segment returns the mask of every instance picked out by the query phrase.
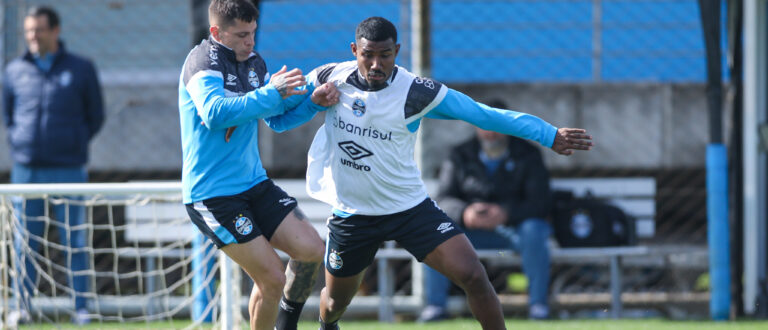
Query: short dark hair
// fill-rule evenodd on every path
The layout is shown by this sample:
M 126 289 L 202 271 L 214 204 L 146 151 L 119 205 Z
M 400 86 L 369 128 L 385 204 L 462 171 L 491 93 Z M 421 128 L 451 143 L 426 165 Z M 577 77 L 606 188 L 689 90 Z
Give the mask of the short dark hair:
M 49 28 L 55 28 L 60 25 L 60 21 L 59 16 L 56 11 L 52 8 L 47 6 L 36 6 L 29 8 L 26 17 L 33 17 L 44 16 L 48 19 Z
M 208 10 L 209 18 L 209 22 L 212 26 L 214 24 L 224 27 L 233 25 L 236 19 L 238 19 L 244 22 L 252 22 L 258 19 L 259 15 L 259 11 L 252 1 L 248 0 L 212 0 Z
M 362 38 L 372 41 L 385 41 L 390 38 L 397 44 L 397 31 L 394 25 L 386 19 L 382 17 L 374 16 L 375 17 L 370 17 L 362 21 L 356 28 L 356 41 L 358 41 Z

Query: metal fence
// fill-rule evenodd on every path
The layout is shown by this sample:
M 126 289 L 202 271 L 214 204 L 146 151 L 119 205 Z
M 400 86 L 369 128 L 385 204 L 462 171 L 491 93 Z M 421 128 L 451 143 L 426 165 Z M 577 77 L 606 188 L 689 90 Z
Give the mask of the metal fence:
M 61 37 L 68 49 L 92 59 L 102 73 L 109 73 L 133 79 L 142 74 L 156 74 L 155 70 L 164 70 L 173 69 L 178 71 L 192 43 L 192 9 L 191 2 L 187 0 L 165 0 L 161 1 L 141 0 L 108 1 L 104 0 L 65 0 L 61 1 L 41 0 L 3 0 L 3 58 L 5 62 L 21 53 L 26 48 L 23 36 L 23 19 L 28 8 L 39 5 L 49 5 L 56 9 L 61 19 Z
M 430 0 L 430 59 L 433 77 L 480 100 L 503 99 L 515 110 L 531 112 L 559 126 L 579 126 L 589 128 L 597 138 L 613 141 L 595 150 L 603 155 L 552 160 L 554 168 L 656 168 L 703 167 L 706 119 L 703 100 L 704 54 L 696 0 L 580 0 L 540 1 L 506 0 L 484 1 Z M 92 144 L 90 168 L 99 171 L 179 171 L 181 161 L 177 103 L 178 73 L 187 53 L 207 32 L 207 0 L 95 0 L 73 1 L 31 0 L 1 0 L 2 30 L 0 44 L 4 63 L 21 53 L 25 48 L 21 25 L 25 11 L 32 5 L 51 4 L 62 16 L 62 38 L 68 49 L 95 60 L 104 90 L 107 114 L 105 126 Z M 356 24 L 365 17 L 381 14 L 396 23 L 402 48 L 397 63 L 410 68 L 411 0 L 368 0 L 280 1 L 260 0 L 262 13 L 257 32 L 257 48 L 273 73 L 283 64 L 308 71 L 325 63 L 352 60 L 350 45 Z M 274 139 L 268 130 L 261 131 L 264 163 L 274 172 L 299 177 L 304 167 L 304 153 L 319 122 L 312 123 Z M 10 169 L 5 134 L 0 133 L 0 171 Z M 438 137 L 424 143 L 439 146 L 460 141 Z M 622 151 L 638 148 L 643 148 L 629 157 Z M 444 157 L 437 146 L 433 159 Z M 284 150 L 278 156 L 269 150 Z M 639 121 L 648 123 L 644 126 L 633 125 Z
M 695 0 L 571 0 L 549 1 L 515 0 L 501 1 L 434 0 L 430 2 L 431 56 L 433 77 L 444 82 L 470 82 L 474 83 L 535 81 L 548 82 L 636 82 L 640 81 L 687 82 L 704 80 L 704 57 L 698 8 Z M 349 58 L 348 45 L 353 39 L 354 25 L 365 17 L 373 15 L 385 16 L 398 26 L 405 54 L 409 51 L 410 1 L 262 1 L 262 17 L 258 49 L 273 62 L 274 68 L 285 63 L 307 69 L 315 67 L 326 62 Z M 400 64 L 409 67 L 408 56 L 400 56 Z
M 434 78 L 448 82 L 502 82 L 519 81 L 574 82 L 624 81 L 702 82 L 704 78 L 704 57 L 698 8 L 695 0 L 481 0 L 434 0 L 430 2 L 431 53 Z M 1 7 L 3 12 L 2 55 L 5 62 L 25 49 L 21 25 L 27 7 L 46 4 L 55 6 L 62 16 L 62 36 L 70 48 L 93 59 L 102 71 L 128 71 L 126 78 L 136 79 L 139 72 L 156 74 L 155 70 L 178 69 L 191 46 L 205 36 L 206 24 L 206 0 L 64 0 L 4 0 Z M 261 0 L 261 15 L 257 49 L 269 60 L 274 71 L 283 63 L 308 70 L 324 63 L 349 59 L 348 44 L 354 40 L 354 26 L 365 17 L 376 15 L 386 17 L 398 26 L 403 47 L 399 63 L 409 67 L 410 1 L 406 0 L 326 0 L 320 1 L 298 0 L 287 1 Z
M 546 161 L 555 177 L 652 176 L 657 182 L 655 235 L 646 244 L 704 244 L 706 239 L 704 166 L 707 122 L 704 95 L 705 64 L 697 0 L 433 0 L 429 3 L 431 76 L 481 101 L 504 99 L 511 108 L 532 113 L 560 126 L 587 127 L 599 145 L 591 152 L 567 158 L 547 154 Z M 91 146 L 91 181 L 124 181 L 136 179 L 179 180 L 181 163 L 177 102 L 178 75 L 186 54 L 207 32 L 207 0 L 0 0 L 0 53 L 4 64 L 25 50 L 21 24 L 27 8 L 41 3 L 55 6 L 62 18 L 62 37 L 68 49 L 95 60 L 105 92 L 107 122 Z M 369 15 L 385 16 L 398 27 L 401 49 L 397 64 L 410 68 L 411 38 L 411 0 L 262 0 L 256 49 L 264 56 L 271 73 L 284 64 L 308 71 L 320 64 L 353 60 L 349 47 L 357 23 Z M 270 175 L 280 177 L 303 177 L 306 151 L 319 124 L 317 120 L 278 137 L 265 129 L 260 132 L 262 157 Z M 424 121 L 425 176 L 433 176 L 448 147 L 471 135 L 471 127 L 436 121 Z M 0 180 L 6 181 L 10 167 L 4 129 L 0 127 Z M 667 283 L 680 274 L 665 272 L 656 283 Z M 655 286 L 638 281 L 637 290 Z M 500 281 L 502 286 L 508 270 L 501 270 Z M 407 289 L 407 278 L 399 286 Z M 581 281 L 563 283 L 576 286 Z

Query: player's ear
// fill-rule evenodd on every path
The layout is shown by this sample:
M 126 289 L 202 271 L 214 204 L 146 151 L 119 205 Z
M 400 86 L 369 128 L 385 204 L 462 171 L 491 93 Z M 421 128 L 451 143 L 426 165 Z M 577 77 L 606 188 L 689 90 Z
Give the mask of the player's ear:
M 354 56 L 356 57 L 357 55 L 356 50 L 357 52 L 357 46 L 355 42 L 352 42 L 350 45 L 351 50 Z
M 395 58 L 398 54 L 400 49 L 400 44 L 396 44 L 395 46 L 395 50 L 394 52 Z
M 220 41 L 219 34 L 219 27 L 215 25 L 211 25 L 213 26 L 210 26 L 209 31 L 211 35 L 215 40 Z

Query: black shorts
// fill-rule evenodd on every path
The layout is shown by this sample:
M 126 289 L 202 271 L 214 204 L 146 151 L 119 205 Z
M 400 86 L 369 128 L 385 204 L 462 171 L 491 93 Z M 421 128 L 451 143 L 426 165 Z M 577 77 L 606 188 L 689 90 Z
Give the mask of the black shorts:
M 379 246 L 385 241 L 394 240 L 420 261 L 422 260 L 439 245 L 450 238 L 464 232 L 428 197 L 420 204 L 410 209 L 398 213 L 378 216 L 352 215 L 345 218 L 335 216 L 329 219 L 328 224 L 329 231 L 324 262 L 327 270 L 333 275 L 339 277 L 345 277 L 358 274 L 372 263 Z
M 246 191 L 237 195 L 216 197 L 192 203 L 186 205 L 187 211 L 192 221 L 204 235 L 210 239 L 220 248 L 233 243 L 245 243 L 263 234 L 269 241 L 282 220 L 298 205 L 296 199 L 287 195 L 282 189 L 274 184 L 270 179 L 263 181 Z

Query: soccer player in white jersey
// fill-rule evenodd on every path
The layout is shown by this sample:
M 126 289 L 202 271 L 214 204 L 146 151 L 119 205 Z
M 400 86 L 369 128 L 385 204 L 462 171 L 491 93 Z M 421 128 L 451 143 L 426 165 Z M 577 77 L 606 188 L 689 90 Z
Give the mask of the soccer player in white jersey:
M 381 17 L 370 17 L 359 24 L 351 50 L 357 60 L 322 66 L 307 76 L 313 84 L 334 83 L 340 92 L 340 101 L 325 112 L 325 123 L 316 134 L 308 155 L 307 188 L 311 196 L 333 205 L 333 217 L 329 219 L 325 258 L 326 286 L 321 292 L 320 311 L 321 329 L 338 329 L 337 323 L 359 287 L 365 270 L 373 261 L 375 253 L 383 241 L 395 240 L 418 259 L 445 275 L 465 291 L 470 309 L 484 329 L 504 329 L 505 325 L 499 301 L 476 254 L 466 236 L 437 206 L 428 196 L 414 158 L 416 132 L 422 117 L 463 120 L 481 128 L 534 140 L 560 154 L 569 155 L 575 150 L 589 150 L 592 145 L 591 138 L 583 129 L 557 128 L 532 115 L 488 107 L 431 79 L 418 77 L 394 64 L 400 47 L 397 43 L 397 31 L 392 23 Z
M 181 73 L 179 91 L 179 105 L 183 158 L 182 185 L 183 199 L 192 222 L 225 253 L 246 271 L 254 283 L 249 303 L 250 324 L 252 329 L 295 330 L 299 314 L 310 292 L 322 258 L 323 242 L 296 206 L 296 200 L 288 195 L 268 178 L 259 158 L 257 129 L 261 118 L 271 128 L 282 131 L 299 125 L 338 100 L 338 92 L 332 84 L 304 86 L 307 81 L 298 69 L 287 71 L 284 67 L 270 78 L 264 61 L 253 49 L 258 10 L 250 0 L 212 0 L 209 9 L 210 37 L 204 40 L 189 53 Z M 291 258 L 284 274 L 283 264 L 273 248 L 284 250 Z

